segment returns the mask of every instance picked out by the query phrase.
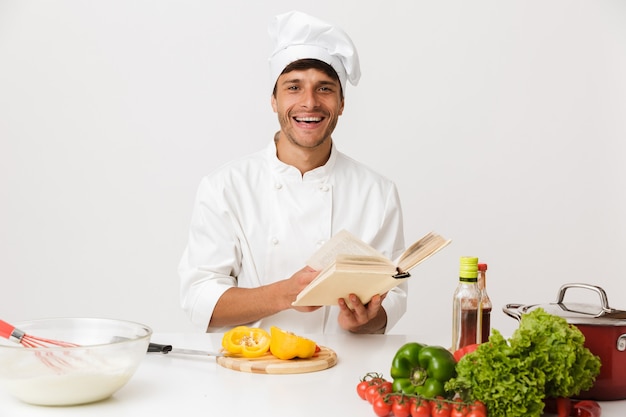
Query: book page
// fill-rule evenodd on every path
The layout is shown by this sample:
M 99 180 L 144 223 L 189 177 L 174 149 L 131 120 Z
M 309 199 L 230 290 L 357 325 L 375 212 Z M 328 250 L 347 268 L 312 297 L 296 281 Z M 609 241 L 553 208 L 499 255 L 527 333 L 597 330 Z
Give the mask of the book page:
M 335 268 L 338 270 L 344 270 L 356 272 L 362 271 L 379 272 L 392 270 L 391 275 L 395 272 L 395 265 L 389 260 L 383 257 L 366 255 L 341 254 L 337 256 L 335 263 Z
M 412 245 L 401 255 L 397 261 L 397 265 L 402 272 L 407 272 L 449 244 L 451 241 L 437 234 L 430 232 Z
M 306 263 L 315 270 L 322 270 L 330 265 L 334 262 L 338 255 L 366 255 L 379 258 L 386 258 L 378 251 L 350 233 L 346 230 L 342 230 L 329 239 L 317 252 L 316 251 Z

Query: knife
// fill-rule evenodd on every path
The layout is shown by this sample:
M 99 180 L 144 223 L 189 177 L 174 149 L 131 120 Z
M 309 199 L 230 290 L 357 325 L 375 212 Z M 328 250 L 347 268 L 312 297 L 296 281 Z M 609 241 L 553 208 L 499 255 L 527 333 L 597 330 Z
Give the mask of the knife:
M 164 344 L 150 343 L 147 352 L 151 353 L 153 352 L 166 354 L 170 353 L 175 354 L 181 354 L 201 356 L 209 356 L 220 357 L 225 356 L 224 353 L 206 351 L 189 349 L 175 348 L 171 345 Z

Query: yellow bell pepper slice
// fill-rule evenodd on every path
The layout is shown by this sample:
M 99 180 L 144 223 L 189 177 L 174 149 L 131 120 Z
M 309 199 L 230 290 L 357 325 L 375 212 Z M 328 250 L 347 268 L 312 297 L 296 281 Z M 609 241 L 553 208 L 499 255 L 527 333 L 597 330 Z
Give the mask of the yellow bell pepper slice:
M 238 326 L 225 333 L 222 339 L 222 346 L 227 353 L 232 354 L 238 354 L 248 358 L 253 358 L 262 356 L 269 351 L 270 341 L 270 336 L 268 332 L 263 329 L 244 326 Z
M 286 360 L 296 358 L 301 358 L 306 359 L 314 356 L 316 352 L 317 344 L 311 340 L 281 329 L 275 326 L 271 326 L 270 331 L 271 336 L 270 351 L 275 357 Z

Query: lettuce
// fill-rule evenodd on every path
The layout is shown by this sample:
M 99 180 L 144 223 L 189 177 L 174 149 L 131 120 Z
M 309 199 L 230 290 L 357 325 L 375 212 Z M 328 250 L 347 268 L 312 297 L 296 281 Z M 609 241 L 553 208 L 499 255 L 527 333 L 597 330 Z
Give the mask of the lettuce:
M 493 330 L 488 342 L 482 344 L 473 352 L 463 357 L 457 365 L 457 377 L 446 383 L 446 390 L 459 392 L 465 401 L 481 400 L 487 407 L 490 417 L 539 417 L 543 412 L 545 397 L 569 397 L 592 387 L 600 368 L 600 359 L 584 347 L 584 336 L 576 326 L 569 325 L 564 318 L 546 313 L 542 308 L 538 308 L 522 316 L 519 327 L 508 341 L 497 330 Z

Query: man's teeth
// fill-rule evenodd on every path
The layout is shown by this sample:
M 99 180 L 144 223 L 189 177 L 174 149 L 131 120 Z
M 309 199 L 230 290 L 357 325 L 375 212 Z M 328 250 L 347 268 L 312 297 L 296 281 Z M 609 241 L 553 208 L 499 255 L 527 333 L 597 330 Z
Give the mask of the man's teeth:
M 301 122 L 318 122 L 322 120 L 322 118 L 320 117 L 304 117 L 300 118 L 296 118 L 296 121 Z

